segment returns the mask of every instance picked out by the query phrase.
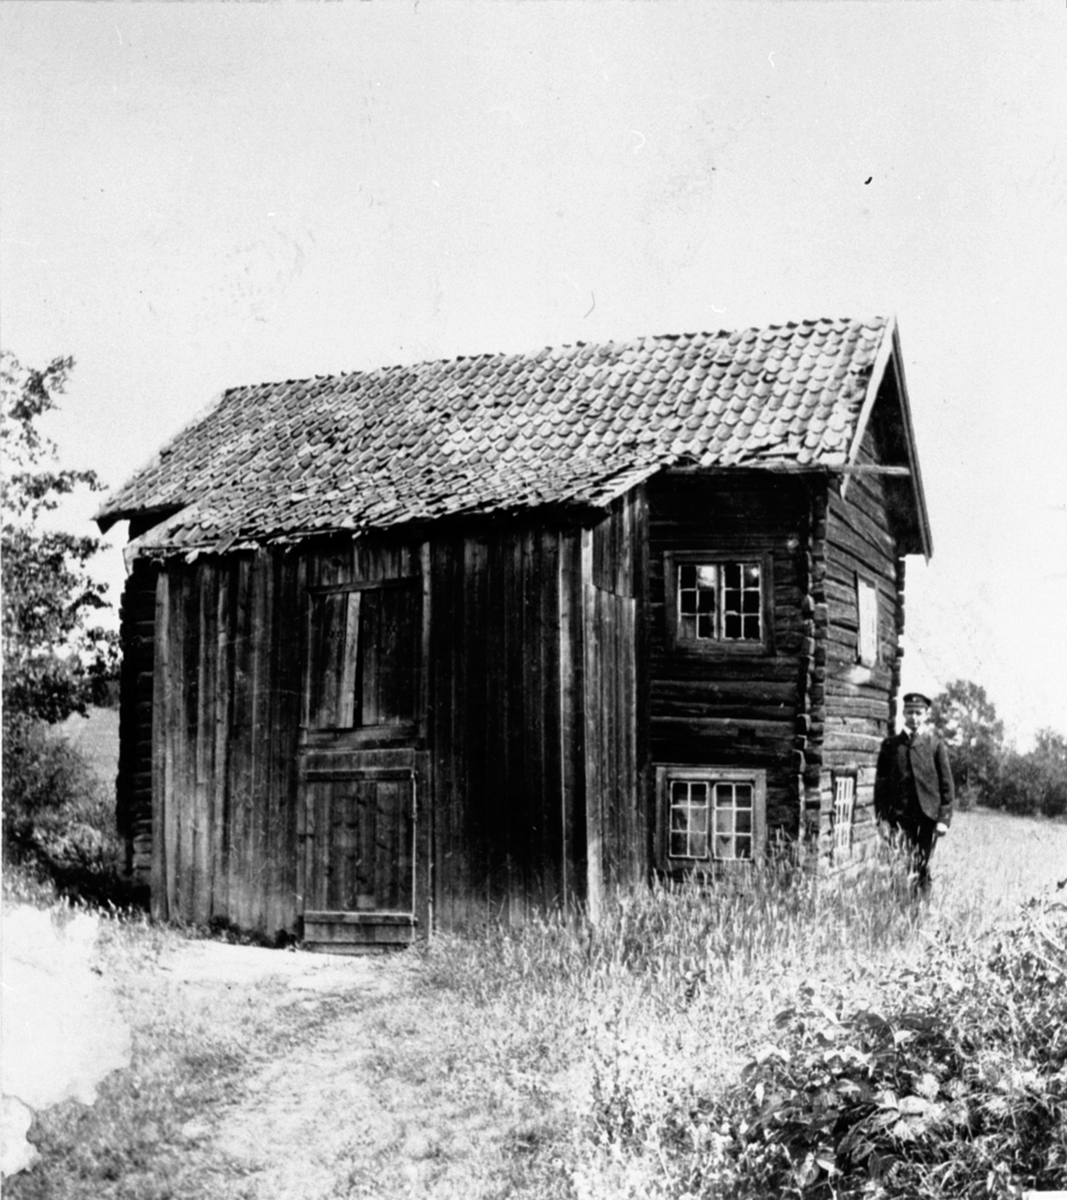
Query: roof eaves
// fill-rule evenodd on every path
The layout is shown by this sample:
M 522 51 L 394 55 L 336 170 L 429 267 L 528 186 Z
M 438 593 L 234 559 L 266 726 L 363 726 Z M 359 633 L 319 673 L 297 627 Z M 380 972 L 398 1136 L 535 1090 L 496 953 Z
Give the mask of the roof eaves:
M 886 322 L 868 380 L 864 400 L 856 423 L 852 442 L 847 457 L 847 465 L 851 466 L 856 463 L 873 409 L 875 405 L 888 364 L 893 354 L 896 336 L 896 318 L 892 315 Z M 842 496 L 846 494 L 849 478 L 846 473 L 842 487 Z
M 117 505 L 116 500 L 129 490 L 130 484 L 140 479 L 153 469 L 162 465 L 164 458 L 171 453 L 178 443 L 213 414 L 221 405 L 229 392 L 223 390 L 217 394 L 138 469 L 130 477 L 126 484 L 115 492 L 102 504 L 93 517 L 103 534 L 117 522 L 152 510 L 142 505 L 125 504 Z M 164 508 L 172 511 L 178 504 L 169 504 Z
M 918 512 L 920 538 L 924 557 L 928 562 L 933 552 L 932 533 L 919 462 L 916 442 L 897 326 L 895 320 L 892 328 L 893 356 L 903 418 L 908 459 Z
M 886 372 L 892 363 L 897 388 L 904 430 L 906 450 L 918 521 L 920 543 L 924 557 L 929 561 L 933 551 L 932 534 L 919 465 L 917 450 L 904 371 L 897 318 L 893 315 L 886 322 L 879 348 L 872 367 L 862 408 L 856 422 L 855 432 L 846 462 L 848 468 L 856 464 L 867 428 Z M 841 495 L 846 494 L 851 474 L 846 470 L 842 483 Z

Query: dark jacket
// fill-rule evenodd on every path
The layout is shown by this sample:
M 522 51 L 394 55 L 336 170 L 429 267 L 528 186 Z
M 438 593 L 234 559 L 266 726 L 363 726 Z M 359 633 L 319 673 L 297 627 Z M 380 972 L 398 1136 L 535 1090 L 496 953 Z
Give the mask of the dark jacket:
M 907 733 L 902 732 L 883 741 L 879 757 L 875 785 L 875 811 L 880 819 L 894 821 L 905 815 L 916 799 L 925 818 L 948 825 L 951 821 L 954 799 L 954 787 L 947 751 L 941 741 L 931 731 L 923 731 L 911 742 Z

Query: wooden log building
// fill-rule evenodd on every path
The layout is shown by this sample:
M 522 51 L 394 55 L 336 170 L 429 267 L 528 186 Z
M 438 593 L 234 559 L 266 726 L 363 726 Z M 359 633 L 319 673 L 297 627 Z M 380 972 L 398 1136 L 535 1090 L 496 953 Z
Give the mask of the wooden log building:
M 308 944 L 341 950 L 400 942 L 492 912 L 520 920 L 531 908 L 580 902 L 595 910 L 607 888 L 661 874 L 716 873 L 787 843 L 815 863 L 849 862 L 873 836 L 872 783 L 878 745 L 893 724 L 899 681 L 905 556 L 932 552 L 895 321 L 831 321 L 545 350 L 530 357 L 492 355 L 228 390 L 102 507 L 100 528 L 129 520 L 118 808 L 132 872 L 150 881 L 155 914 L 303 937 Z

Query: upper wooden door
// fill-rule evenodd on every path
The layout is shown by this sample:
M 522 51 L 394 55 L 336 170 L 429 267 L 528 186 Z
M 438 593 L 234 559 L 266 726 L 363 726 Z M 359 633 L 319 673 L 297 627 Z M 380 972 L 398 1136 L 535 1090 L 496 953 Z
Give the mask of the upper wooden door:
M 423 636 L 420 583 L 416 578 L 359 583 L 314 590 L 309 595 L 309 643 L 305 698 L 305 723 L 309 744 L 345 746 L 415 743 L 419 739 L 422 713 L 422 654 Z

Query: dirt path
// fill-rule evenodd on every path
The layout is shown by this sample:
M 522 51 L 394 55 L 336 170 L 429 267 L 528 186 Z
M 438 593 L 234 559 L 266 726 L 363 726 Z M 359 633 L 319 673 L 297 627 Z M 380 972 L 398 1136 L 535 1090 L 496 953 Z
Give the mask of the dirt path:
M 558 1093 L 515 1074 L 503 1054 L 485 1056 L 484 1031 L 473 1054 L 468 1020 L 447 995 L 415 994 L 413 968 L 400 957 L 347 959 L 192 941 L 167 955 L 159 966 L 190 998 L 264 983 L 280 1018 L 299 1014 L 307 1019 L 286 1022 L 297 1031 L 292 1042 L 240 1080 L 239 1099 L 187 1122 L 182 1132 L 201 1171 L 210 1173 L 210 1195 L 245 1200 L 326 1200 L 333 1197 L 483 1197 L 560 1194 L 559 1162 L 539 1162 L 537 1149 L 553 1139 L 566 1121 L 566 1105 Z

